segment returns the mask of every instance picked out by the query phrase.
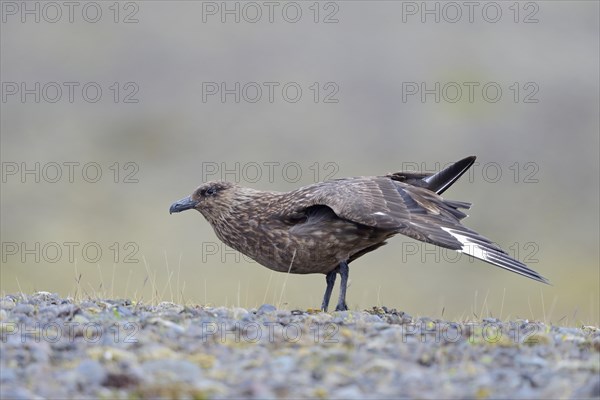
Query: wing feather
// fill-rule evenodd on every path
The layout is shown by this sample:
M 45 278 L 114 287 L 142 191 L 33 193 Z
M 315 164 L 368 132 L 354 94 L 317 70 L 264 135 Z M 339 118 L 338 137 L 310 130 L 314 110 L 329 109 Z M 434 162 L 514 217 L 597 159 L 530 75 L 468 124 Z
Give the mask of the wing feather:
M 465 202 L 446 200 L 434 192 L 426 188 L 415 186 L 383 176 L 384 177 L 359 177 L 328 181 L 308 186 L 286 194 L 284 205 L 281 211 L 283 216 L 298 216 L 303 214 L 307 208 L 317 205 L 323 205 L 331 208 L 338 217 L 355 223 L 395 233 L 400 233 L 418 240 L 458 251 L 487 262 L 547 284 L 547 280 L 524 264 L 512 258 L 493 242 L 461 224 L 461 220 L 467 216 L 461 209 L 469 209 L 471 204 Z

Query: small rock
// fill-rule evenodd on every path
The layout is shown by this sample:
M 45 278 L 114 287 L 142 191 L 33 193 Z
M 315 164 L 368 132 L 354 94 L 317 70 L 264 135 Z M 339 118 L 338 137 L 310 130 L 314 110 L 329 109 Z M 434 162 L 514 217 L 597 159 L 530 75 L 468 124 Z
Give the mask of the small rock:
M 373 324 L 383 323 L 383 319 L 380 316 L 372 314 L 365 313 L 362 318 L 364 323 Z
M 49 302 L 53 304 L 58 304 L 60 301 L 58 294 L 53 294 L 49 292 L 41 291 L 35 293 L 31 296 L 31 300 L 35 302 L 44 302 L 48 303 Z
M 294 368 L 297 362 L 295 357 L 289 356 L 282 356 L 273 360 L 271 365 L 280 373 L 286 373 L 291 372 Z
M 499 319 L 490 317 L 486 317 L 488 318 L 483 318 L 483 322 L 485 323 L 492 324 L 502 323 L 501 322 Z
M 118 373 L 108 373 L 102 383 L 103 386 L 108 387 L 121 389 L 137 385 L 139 381 L 139 377 L 135 375 L 124 372 L 120 372 Z
M 182 311 L 183 311 L 184 307 L 180 305 L 172 303 L 173 302 L 160 302 L 156 307 L 156 311 L 160 312 L 169 311 L 175 312 L 178 313 Z
M 11 310 L 15 307 L 15 303 L 13 299 L 6 297 L 1 300 L 0 301 L 0 309 L 7 310 Z
M 351 399 L 364 399 L 365 396 L 356 385 L 349 385 L 339 389 L 332 393 L 332 398 Z
M 13 312 L 14 313 L 18 314 L 19 313 L 23 314 L 30 315 L 34 312 L 35 308 L 34 306 L 30 304 L 20 303 L 14 307 Z
M 278 309 L 274 306 L 269 304 L 264 304 L 260 306 L 256 313 L 258 315 L 262 315 L 275 312 Z
M 80 303 L 80 307 L 85 308 L 98 308 L 98 306 L 95 302 L 89 301 L 83 301 Z
M 72 320 L 73 323 L 82 324 L 87 324 L 90 320 L 86 317 L 84 315 L 78 314 L 74 316 Z
M 186 328 L 184 328 L 180 325 L 170 321 L 159 317 L 155 317 L 157 318 L 152 318 L 148 320 L 148 323 L 155 324 L 166 328 L 174 332 L 175 333 L 180 334 L 184 332 Z
M 515 359 L 516 362 L 522 365 L 538 367 L 536 368 L 542 368 L 546 366 L 547 365 L 547 361 L 541 357 L 535 356 L 521 355 L 517 355 Z
M 107 373 L 104 367 L 98 361 L 92 360 L 87 359 L 82 361 L 76 369 L 75 371 L 77 375 L 77 381 L 84 385 L 99 386 L 106 379 Z
M 592 347 L 598 352 L 600 352 L 600 336 L 596 337 L 592 340 Z
M 12 386 L 6 385 L 0 385 L 0 399 L 39 399 L 40 397 L 34 394 L 25 388 L 21 387 Z
M 233 308 L 232 311 L 232 317 L 237 320 L 243 319 L 246 315 L 247 317 L 248 312 L 246 309 L 240 308 Z
M 2 368 L 0 368 L 0 381 L 3 385 L 6 384 L 11 383 L 17 380 L 17 376 L 15 372 L 12 368 L 6 366 L 2 366 Z
M 149 382 L 157 382 L 163 384 L 179 382 L 193 383 L 201 378 L 203 374 L 199 366 L 188 361 L 184 360 L 164 359 L 160 360 L 150 361 L 143 364 L 142 368 L 145 373 L 144 376 Z

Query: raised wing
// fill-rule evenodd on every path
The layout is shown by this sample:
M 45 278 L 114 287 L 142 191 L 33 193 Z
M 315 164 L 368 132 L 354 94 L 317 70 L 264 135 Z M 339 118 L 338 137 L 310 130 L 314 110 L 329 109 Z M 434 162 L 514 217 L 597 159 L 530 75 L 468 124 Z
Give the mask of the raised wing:
M 513 259 L 488 239 L 459 223 L 467 215 L 459 209 L 470 209 L 470 203 L 447 200 L 425 188 L 413 186 L 387 177 L 359 177 L 324 182 L 299 189 L 287 194 L 282 216 L 292 219 L 302 219 L 307 208 L 317 205 L 329 206 L 338 217 L 355 223 L 396 233 L 400 233 L 418 240 L 455 250 L 530 278 L 546 283 L 546 279 L 520 262 Z
M 325 205 L 329 207 L 341 218 L 360 224 L 376 228 L 391 230 L 397 230 L 407 228 L 412 219 L 428 215 L 438 222 L 446 221 L 450 222 L 457 221 L 467 216 L 459 208 L 470 208 L 469 203 L 446 200 L 427 189 L 417 187 L 385 177 L 357 177 L 324 182 L 302 188 L 286 194 L 282 214 L 288 215 L 292 218 L 300 218 L 306 208 L 316 205 Z
M 462 176 L 471 166 L 474 162 L 476 158 L 475 156 L 469 156 L 450 165 L 437 173 L 433 174 L 409 171 L 403 171 L 387 174 L 387 176 L 394 180 L 412 185 L 426 188 L 439 194 L 441 194 Z

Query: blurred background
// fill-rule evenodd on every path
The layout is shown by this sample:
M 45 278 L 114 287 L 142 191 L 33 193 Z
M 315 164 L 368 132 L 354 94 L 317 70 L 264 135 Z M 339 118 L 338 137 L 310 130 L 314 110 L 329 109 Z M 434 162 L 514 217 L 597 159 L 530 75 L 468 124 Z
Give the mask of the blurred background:
M 383 1 L 235 2 L 149 1 L 127 2 L 2 2 L 1 34 L 1 194 L 1 293 L 46 291 L 75 296 L 95 296 L 249 307 L 271 302 L 287 309 L 319 307 L 325 286 L 323 275 L 290 275 L 272 272 L 222 245 L 200 213 L 168 214 L 169 206 L 206 180 L 222 179 L 265 190 L 288 190 L 328 178 L 380 174 L 404 169 L 434 171 L 467 155 L 478 155 L 477 164 L 444 197 L 474 203 L 466 223 L 551 280 L 552 286 L 543 285 L 484 263 L 400 237 L 352 264 L 348 303 L 353 310 L 385 305 L 416 315 L 464 319 L 486 316 L 536 319 L 562 324 L 599 324 L 599 3 L 584 1 L 500 2 L 393 2 Z

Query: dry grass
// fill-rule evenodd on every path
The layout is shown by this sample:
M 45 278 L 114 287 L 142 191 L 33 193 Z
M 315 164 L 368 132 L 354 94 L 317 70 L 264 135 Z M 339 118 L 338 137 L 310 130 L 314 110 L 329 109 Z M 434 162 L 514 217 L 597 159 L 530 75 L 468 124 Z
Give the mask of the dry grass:
M 454 321 L 480 322 L 485 318 L 496 318 L 503 322 L 513 319 L 526 319 L 550 325 L 563 326 L 600 326 L 600 321 L 593 319 L 598 308 L 594 301 L 593 293 L 590 293 L 589 310 L 586 317 L 581 316 L 580 308 L 574 309 L 570 314 L 558 315 L 555 312 L 559 299 L 555 296 L 547 307 L 547 301 L 541 288 L 538 296 L 529 296 L 527 302 L 528 315 L 504 315 L 504 306 L 506 295 L 505 287 L 499 300 L 491 303 L 497 304 L 498 313 L 494 313 L 491 305 L 488 290 L 482 297 L 476 289 L 473 294 L 473 301 L 470 309 L 453 316 L 445 316 L 447 307 L 443 297 L 440 297 L 440 318 L 447 317 Z M 187 306 L 197 304 L 197 296 L 194 298 L 185 294 L 186 286 L 185 281 L 181 283 L 181 254 L 179 257 L 176 271 L 171 268 L 166 252 L 163 265 L 153 269 L 144 256 L 143 260 L 146 273 L 142 281 L 133 282 L 131 269 L 125 285 L 125 297 L 130 298 L 134 304 L 143 304 L 156 305 L 162 302 L 170 302 Z M 97 265 L 98 276 L 88 281 L 78 270 L 76 261 L 74 265 L 73 290 L 66 295 L 78 303 L 86 299 L 98 300 L 103 299 L 115 299 L 115 285 L 116 265 L 113 264 L 109 284 L 107 285 L 100 265 Z M 286 300 L 287 283 L 293 262 L 293 258 L 287 274 L 277 274 L 278 278 L 274 279 L 274 272 L 270 271 L 261 304 L 250 304 L 248 299 L 249 295 L 249 286 L 244 288 L 241 281 L 237 285 L 236 302 L 230 304 L 227 298 L 223 306 L 229 307 L 255 308 L 270 301 L 279 309 L 288 309 L 290 305 Z M 204 284 L 203 305 L 212 305 L 208 293 L 208 283 L 205 278 Z M 542 317 L 536 319 L 533 310 L 532 303 L 542 307 Z M 381 285 L 377 290 L 377 307 L 385 305 L 381 297 Z M 161 283 L 157 280 L 158 272 L 166 271 L 167 278 Z M 22 289 L 17 277 L 17 284 L 21 295 L 26 296 L 27 292 Z M 99 279 L 99 284 L 95 288 L 90 282 Z M 362 303 L 361 307 L 355 307 L 355 310 L 370 308 Z M 2 290 L 2 296 L 7 294 Z

